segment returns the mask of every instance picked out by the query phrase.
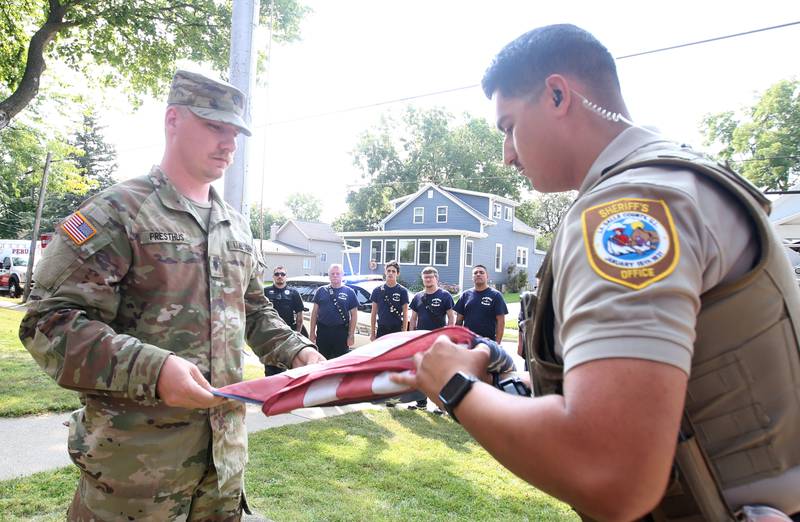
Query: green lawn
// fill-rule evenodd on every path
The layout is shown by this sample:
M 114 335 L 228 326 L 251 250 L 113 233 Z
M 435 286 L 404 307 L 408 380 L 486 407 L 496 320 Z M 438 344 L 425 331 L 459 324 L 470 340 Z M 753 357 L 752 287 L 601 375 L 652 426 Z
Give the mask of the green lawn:
M 277 521 L 393 521 L 482 520 L 579 521 L 578 516 L 565 505 L 531 487 L 501 467 L 458 425 L 448 419 L 421 412 L 402 410 L 369 410 L 302 424 L 266 430 L 250 436 L 250 462 L 246 476 L 246 488 L 251 506 L 259 513 Z M 63 514 L 74 490 L 78 470 L 64 469 L 0 483 L 0 511 L 11 520 L 63 520 Z
M 0 417 L 16 417 L 26 415 L 75 410 L 80 406 L 77 393 L 59 387 L 35 362 L 19 341 L 18 334 L 19 324 L 24 314 L 19 311 L 0 308 L 0 383 Z M 250 363 L 245 366 L 243 378 L 247 380 L 264 376 L 264 365 Z
M 59 387 L 42 371 L 22 345 L 18 337 L 19 324 L 24 314 L 20 311 L 0 308 L 0 376 L 0 417 L 11 417 L 49 412 L 74 410 L 79 407 L 78 394 Z

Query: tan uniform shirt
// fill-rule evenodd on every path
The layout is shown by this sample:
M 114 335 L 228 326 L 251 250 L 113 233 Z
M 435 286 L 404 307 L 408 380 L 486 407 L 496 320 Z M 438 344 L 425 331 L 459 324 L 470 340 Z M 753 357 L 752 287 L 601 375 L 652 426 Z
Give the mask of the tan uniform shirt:
M 641 129 L 629 128 L 623 132 L 600 154 L 588 173 L 580 190 L 579 199 L 564 218 L 565 227 L 553 246 L 555 337 L 557 352 L 564 360 L 565 373 L 579 364 L 598 359 L 621 357 L 641 358 L 674 365 L 689 374 L 701 294 L 721 281 L 741 275 L 751 268 L 756 256 L 753 230 L 741 208 L 723 189 L 689 171 L 663 168 L 640 168 L 617 175 L 587 193 L 587 189 L 599 180 L 603 170 L 617 163 L 635 150 L 661 139 Z M 601 277 L 591 265 L 587 253 L 587 243 L 595 238 L 585 238 L 582 215 L 586 209 L 617 200 L 633 198 L 663 201 L 671 214 L 677 239 L 677 264 L 669 275 L 643 288 L 635 290 Z

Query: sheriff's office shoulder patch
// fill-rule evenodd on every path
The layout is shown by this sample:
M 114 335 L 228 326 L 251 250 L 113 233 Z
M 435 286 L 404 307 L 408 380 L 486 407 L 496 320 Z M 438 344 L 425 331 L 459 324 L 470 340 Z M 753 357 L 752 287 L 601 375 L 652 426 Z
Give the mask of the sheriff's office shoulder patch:
M 83 215 L 82 213 L 78 211 L 69 216 L 61 225 L 62 230 L 73 240 L 76 245 L 80 245 L 84 243 L 96 234 L 96 230 Z
M 589 263 L 597 274 L 606 279 L 634 289 L 641 289 L 668 276 L 678 263 L 680 251 L 678 239 L 669 209 L 664 201 L 646 199 L 622 198 L 586 209 L 582 214 L 583 236 Z

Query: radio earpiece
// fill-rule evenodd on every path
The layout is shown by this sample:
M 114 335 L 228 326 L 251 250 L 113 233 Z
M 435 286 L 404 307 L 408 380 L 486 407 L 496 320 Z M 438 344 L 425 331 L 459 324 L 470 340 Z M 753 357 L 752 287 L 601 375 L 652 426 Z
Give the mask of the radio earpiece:
M 553 99 L 555 106 L 556 107 L 557 107 L 561 104 L 563 97 L 563 96 L 562 92 L 558 89 L 554 89 L 553 92 Z

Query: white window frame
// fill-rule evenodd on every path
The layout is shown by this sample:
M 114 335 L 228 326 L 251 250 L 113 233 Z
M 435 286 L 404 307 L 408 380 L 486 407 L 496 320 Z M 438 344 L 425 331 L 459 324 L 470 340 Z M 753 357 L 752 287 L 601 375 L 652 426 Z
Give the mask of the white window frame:
M 431 189 L 430 188 L 427 192 L 427 198 L 432 200 L 434 191 Z
M 503 245 L 499 243 L 496 243 L 495 248 L 495 253 L 494 266 L 495 272 L 502 272 L 502 265 Z
M 424 207 L 414 207 L 413 210 L 413 216 L 412 220 L 413 224 L 424 224 Z M 419 221 L 418 219 L 418 215 L 417 211 L 419 210 L 420 211 L 419 216 Z
M 527 247 L 519 247 L 519 245 L 516 249 L 516 262 L 517 266 L 528 268 L 529 250 Z M 521 258 L 524 258 L 524 262 L 521 262 Z
M 493 219 L 502 219 L 502 205 L 499 203 L 493 203 Z
M 394 259 L 396 260 L 398 256 L 398 245 L 396 239 L 388 239 L 384 241 L 383 252 L 384 258 L 387 263 Z M 394 243 L 394 252 L 395 254 L 393 258 L 388 257 L 388 243 Z
M 305 257 L 303 259 L 303 270 L 311 270 L 312 266 L 312 262 L 311 258 Z
M 505 207 L 504 208 L 504 220 L 507 221 L 511 222 L 513 219 L 513 208 L 509 206 Z
M 432 254 L 433 260 L 433 266 L 448 266 L 449 262 L 449 239 L 435 239 L 434 242 Z M 436 263 L 436 245 L 440 243 L 445 243 L 446 247 L 444 252 L 445 258 L 445 263 Z
M 473 267 L 474 257 L 474 240 L 465 240 L 465 266 L 469 267 Z
M 373 259 L 373 243 L 380 243 L 380 255 L 373 260 L 378 264 L 383 264 L 383 251 L 384 253 L 383 245 L 383 241 L 379 240 L 371 239 L 370 242 L 369 256 L 369 260 L 372 261 Z
M 398 252 L 397 260 L 400 265 L 414 265 L 416 264 L 418 248 L 417 250 L 417 240 L 413 239 L 398 239 L 398 247 L 397 254 Z M 403 248 L 401 246 L 402 242 L 405 242 L 414 244 L 414 253 L 413 258 L 410 262 L 401 260 L 402 252 Z
M 321 254 L 320 252 L 320 262 L 322 263 L 326 263 L 327 261 L 327 254 L 326 252 L 322 252 Z
M 436 209 L 436 223 L 447 223 L 448 221 L 448 206 L 437 206 Z M 440 209 L 444 209 L 443 218 L 445 219 L 441 220 L 440 219 Z
M 426 266 L 431 265 L 434 257 L 433 245 L 433 241 L 430 239 L 419 239 L 417 246 L 417 264 Z M 428 253 L 429 257 L 427 262 L 422 262 L 422 247 L 421 249 L 423 243 L 427 243 L 429 246 Z

